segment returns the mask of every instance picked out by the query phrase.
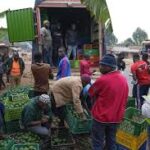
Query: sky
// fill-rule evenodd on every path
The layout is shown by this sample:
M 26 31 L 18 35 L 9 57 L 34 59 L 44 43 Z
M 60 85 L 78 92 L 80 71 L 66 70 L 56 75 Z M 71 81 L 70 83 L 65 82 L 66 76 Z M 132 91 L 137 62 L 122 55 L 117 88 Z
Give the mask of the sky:
M 150 11 L 149 5 L 150 7 L 150 0 L 106 0 L 107 2 L 111 17 L 112 21 L 113 29 L 114 33 L 120 42 L 121 42 L 130 37 L 132 37 L 132 33 L 136 30 L 137 27 L 139 27 L 146 31 L 148 34 L 150 39 L 150 21 L 149 17 Z M 33 7 L 34 5 L 34 0 L 0 0 L 0 12 L 4 10 L 11 9 L 9 10 L 24 8 Z M 6 23 L 4 20 L 3 20 L 0 20 L 0 26 L 4 25 L 5 27 Z

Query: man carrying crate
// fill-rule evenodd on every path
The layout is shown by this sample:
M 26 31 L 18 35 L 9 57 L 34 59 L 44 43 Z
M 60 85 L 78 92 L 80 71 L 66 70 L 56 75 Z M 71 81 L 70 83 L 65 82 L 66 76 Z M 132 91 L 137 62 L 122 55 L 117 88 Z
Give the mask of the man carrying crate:
M 61 79 L 57 81 L 56 82 L 52 88 L 52 109 L 55 114 L 59 117 L 61 121 L 59 125 L 62 126 L 64 126 L 64 106 L 69 103 L 73 103 L 74 107 L 76 111 L 83 120 L 86 119 L 86 118 L 83 112 L 83 108 L 81 104 L 81 102 L 80 95 L 83 88 L 84 87 L 91 82 L 91 79 L 89 75 L 85 74 L 80 77 L 76 77 L 70 76 L 72 77 L 66 77 Z

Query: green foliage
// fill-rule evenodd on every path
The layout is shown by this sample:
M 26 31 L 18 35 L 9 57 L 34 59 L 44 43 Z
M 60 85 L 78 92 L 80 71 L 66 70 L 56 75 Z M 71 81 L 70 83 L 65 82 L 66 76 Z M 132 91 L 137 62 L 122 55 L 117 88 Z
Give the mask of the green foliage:
M 108 8 L 106 1 L 107 0 L 81 0 L 81 2 L 85 5 L 86 5 L 87 8 L 90 12 L 93 17 L 94 15 L 94 17 L 97 22 L 101 22 L 104 26 L 105 24 L 105 28 L 108 28 L 111 32 L 112 30 L 112 26 L 110 14 Z
M 149 39 L 148 38 L 148 36 L 146 32 L 140 28 L 139 27 L 134 31 L 132 36 L 134 41 L 136 45 L 141 45 L 142 41 Z
M 118 43 L 118 41 L 117 37 L 114 35 L 115 34 L 107 31 L 105 33 L 105 42 L 107 46 L 112 46 Z
M 127 47 L 135 45 L 134 40 L 133 42 L 132 38 L 127 38 L 123 43 L 124 46 Z

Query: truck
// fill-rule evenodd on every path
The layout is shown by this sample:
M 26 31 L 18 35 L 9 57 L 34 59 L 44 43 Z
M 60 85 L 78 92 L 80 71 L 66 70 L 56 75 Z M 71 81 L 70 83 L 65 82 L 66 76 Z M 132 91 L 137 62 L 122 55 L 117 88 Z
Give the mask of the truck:
M 42 22 L 46 19 L 50 21 L 51 27 L 51 31 L 53 26 L 54 27 L 56 22 L 59 22 L 61 24 L 63 31 L 62 31 L 64 36 L 71 23 L 75 23 L 77 25 L 77 29 L 79 33 L 79 45 L 82 47 L 86 45 L 87 44 L 93 44 L 95 48 L 99 49 L 99 59 L 101 58 L 104 52 L 102 49 L 102 41 L 100 33 L 100 24 L 99 24 L 95 22 L 93 17 L 91 17 L 90 13 L 83 4 L 81 4 L 80 0 L 35 0 L 35 5 L 34 9 L 30 8 L 28 8 L 16 10 L 11 11 L 11 10 L 7 11 L 6 15 L 7 19 L 7 25 L 8 29 L 9 41 L 12 43 L 17 42 L 28 41 L 32 41 L 33 45 L 32 51 L 33 53 L 36 51 L 41 49 L 40 42 L 41 44 L 41 39 L 40 30 L 42 26 Z M 91 50 L 94 47 L 90 47 Z
M 142 42 L 142 45 L 141 54 L 146 53 L 150 55 L 150 40 L 146 40 Z

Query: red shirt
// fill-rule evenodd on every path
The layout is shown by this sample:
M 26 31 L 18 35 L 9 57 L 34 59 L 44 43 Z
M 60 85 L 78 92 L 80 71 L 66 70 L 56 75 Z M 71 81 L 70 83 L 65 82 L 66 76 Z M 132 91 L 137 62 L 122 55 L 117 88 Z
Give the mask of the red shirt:
M 91 111 L 93 118 L 99 122 L 108 123 L 120 123 L 123 118 L 126 106 L 126 104 L 128 97 L 128 84 L 126 79 L 119 71 L 116 71 L 103 75 L 97 79 L 95 83 L 93 84 L 89 90 L 89 95 L 93 98 L 95 98 L 95 101 Z
M 87 74 L 91 76 L 92 74 L 92 72 L 90 70 L 90 65 L 89 61 L 85 60 L 81 60 L 80 63 L 80 73 L 81 77 L 83 74 Z
M 134 75 L 135 74 L 136 77 L 138 81 L 138 84 L 143 85 L 149 85 L 150 83 L 150 75 L 148 71 L 149 71 L 149 68 L 146 62 L 141 60 L 140 60 L 136 62 L 131 66 L 131 71 Z

